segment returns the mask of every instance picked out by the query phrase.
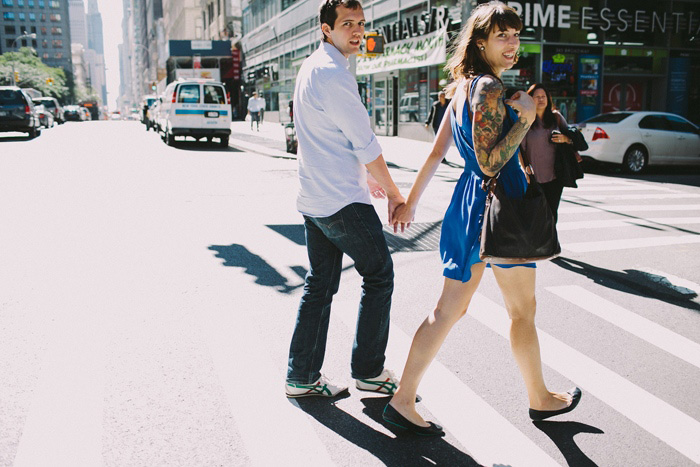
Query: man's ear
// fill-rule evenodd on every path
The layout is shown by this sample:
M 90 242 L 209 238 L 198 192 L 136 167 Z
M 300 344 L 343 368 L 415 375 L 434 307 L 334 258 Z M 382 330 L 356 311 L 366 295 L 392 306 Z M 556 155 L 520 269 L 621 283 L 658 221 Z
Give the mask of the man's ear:
M 330 38 L 331 30 L 331 26 L 326 23 L 322 23 L 321 26 L 322 31 L 324 35 L 328 38 Z

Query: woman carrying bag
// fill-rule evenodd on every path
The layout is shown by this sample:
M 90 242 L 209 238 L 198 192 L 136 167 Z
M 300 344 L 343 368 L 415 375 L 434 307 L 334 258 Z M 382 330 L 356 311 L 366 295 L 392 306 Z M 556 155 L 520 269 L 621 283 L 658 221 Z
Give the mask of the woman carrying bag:
M 453 56 L 447 64 L 454 82 L 447 93 L 454 93 L 451 104 L 439 129 L 431 152 L 419 173 L 405 204 L 394 211 L 394 223 L 409 224 L 413 220 L 418 202 L 453 139 L 466 166 L 458 182 L 443 222 L 440 245 L 445 277 L 442 293 L 437 304 L 416 332 L 398 389 L 384 412 L 384 420 L 392 425 L 423 435 L 441 436 L 445 433 L 440 426 L 424 420 L 416 411 L 415 403 L 418 386 L 425 372 L 454 324 L 464 315 L 483 275 L 486 265 L 480 258 L 480 240 L 487 195 L 484 183 L 496 179 L 508 196 L 523 197 L 528 189 L 528 181 L 519 163 L 518 148 L 536 116 L 534 101 L 525 93 L 519 92 L 506 101 L 500 75 L 516 63 L 522 22 L 515 10 L 496 0 L 475 8 L 460 35 Z M 574 410 L 582 393 L 577 387 L 567 392 L 550 392 L 545 385 L 535 322 L 535 263 L 519 264 L 493 264 L 493 273 L 500 288 L 511 320 L 510 339 L 513 353 L 525 383 L 529 399 L 530 417 L 534 420 L 541 420 Z

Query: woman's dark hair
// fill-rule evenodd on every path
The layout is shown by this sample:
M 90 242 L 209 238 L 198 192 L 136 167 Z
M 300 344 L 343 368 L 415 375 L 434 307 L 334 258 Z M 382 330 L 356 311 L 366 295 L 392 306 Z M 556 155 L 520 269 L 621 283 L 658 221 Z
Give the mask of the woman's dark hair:
M 483 53 L 479 50 L 477 40 L 487 40 L 491 32 L 496 29 L 504 31 L 510 28 L 520 31 L 523 27 L 522 20 L 514 9 L 499 1 L 495 0 L 478 6 L 473 10 L 452 48 L 452 56 L 448 61 L 445 68 L 450 74 L 453 81 L 448 88 L 448 96 L 453 94 L 457 84 L 462 77 L 471 77 L 481 74 L 489 74 L 495 77 L 493 70 L 483 57 Z
M 363 8 L 359 0 L 325 0 L 320 3 L 319 12 L 320 25 L 324 24 L 328 24 L 332 30 L 338 15 L 336 10 L 339 5 L 349 9 L 354 10 L 358 8 Z M 327 43 L 327 37 L 322 31 L 322 40 Z
M 527 92 L 528 95 L 533 96 L 536 90 L 540 89 L 544 91 L 546 95 L 547 103 L 542 120 L 542 124 L 545 128 L 549 128 L 556 127 L 558 123 L 555 115 L 553 111 L 553 104 L 551 96 L 548 90 L 540 83 L 536 83 L 531 85 Z

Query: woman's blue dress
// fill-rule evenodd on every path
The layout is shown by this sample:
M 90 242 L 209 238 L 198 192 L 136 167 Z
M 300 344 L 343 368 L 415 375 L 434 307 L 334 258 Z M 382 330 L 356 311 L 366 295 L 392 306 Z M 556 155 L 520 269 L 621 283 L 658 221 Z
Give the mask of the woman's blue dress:
M 443 222 L 440 243 L 440 251 L 443 263 L 443 275 L 449 278 L 466 282 L 471 278 L 471 265 L 482 262 L 479 257 L 481 225 L 485 208 L 486 193 L 482 188 L 482 182 L 486 177 L 479 167 L 473 147 L 472 132 L 472 123 L 469 116 L 467 99 L 465 99 L 461 126 L 457 123 L 455 107 L 450 107 L 453 137 L 459 152 L 465 163 L 464 171 L 457 183 Z M 522 197 L 527 189 L 527 180 L 519 162 L 518 149 L 515 154 L 500 171 L 499 181 L 508 197 Z M 518 118 L 514 109 L 506 104 L 507 116 L 503 125 L 501 139 L 506 135 Z M 497 265 L 501 267 L 526 266 L 534 268 L 534 263 L 519 265 Z M 476 82 L 480 77 L 472 81 L 470 95 L 472 95 Z

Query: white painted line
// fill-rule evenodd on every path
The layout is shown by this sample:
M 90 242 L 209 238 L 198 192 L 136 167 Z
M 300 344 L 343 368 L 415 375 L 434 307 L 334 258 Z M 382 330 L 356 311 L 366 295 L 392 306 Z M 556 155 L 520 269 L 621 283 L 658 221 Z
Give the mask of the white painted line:
M 588 221 L 575 221 L 561 222 L 557 223 L 557 231 L 567 231 L 588 229 L 609 228 L 644 226 L 658 227 L 693 224 L 700 224 L 700 217 L 673 217 L 669 218 L 632 219 L 619 219 Z
M 700 198 L 700 194 L 690 193 L 664 193 L 642 194 L 632 194 L 594 195 L 576 196 L 576 189 L 571 188 L 564 190 L 564 194 L 563 201 L 597 201 L 610 199 L 619 200 L 639 200 L 662 199 L 691 199 Z
M 696 463 L 700 463 L 700 444 L 697 439 L 700 432 L 700 422 L 687 415 L 664 401 L 656 397 L 578 351 L 572 348 L 538 328 L 543 363 L 582 387 L 583 391 L 596 397 L 641 427 Z M 509 338 L 510 321 L 504 308 L 477 292 L 472 301 L 468 313 L 485 325 L 507 339 Z M 585 404 L 585 395 L 582 403 Z
M 287 399 L 284 393 L 284 373 L 277 370 L 275 365 L 260 344 L 264 339 L 245 330 L 233 318 L 233 313 L 231 317 L 212 319 L 205 326 L 208 332 L 207 343 L 224 392 L 252 465 L 264 467 L 280 464 L 280 456 L 284 456 L 284 465 L 308 465 L 310 459 L 318 466 L 335 465 L 326 448 L 314 430 L 310 416 L 300 409 L 295 401 Z M 257 392 L 253 400 L 250 396 L 251 391 Z M 265 403 L 250 403 L 254 400 Z
M 700 345 L 692 341 L 653 322 L 590 292 L 579 286 L 559 286 L 555 287 L 546 287 L 547 290 L 588 312 L 669 353 L 674 356 L 700 368 Z
M 80 329 L 66 329 L 58 324 L 53 340 L 47 349 L 40 377 L 24 427 L 14 462 L 14 467 L 55 466 L 103 466 L 102 438 L 103 432 L 105 368 L 106 346 L 104 336 L 93 327 Z
M 562 248 L 569 251 L 580 252 L 592 252 L 651 247 L 656 247 L 668 245 L 691 244 L 700 243 L 700 235 L 678 235 L 676 236 L 663 236 L 602 241 L 570 243 L 562 243 Z
M 589 186 L 584 185 L 575 189 L 582 192 L 595 191 L 603 191 L 607 192 L 622 191 L 633 191 L 637 190 L 650 191 L 655 191 L 676 192 L 678 191 L 662 186 L 647 184 L 640 184 L 610 185 L 599 184 L 601 185 Z
M 469 452 L 476 461 L 484 465 L 558 466 L 558 463 L 475 393 L 439 361 L 435 360 L 426 372 L 418 391 L 423 399 L 421 403 L 437 418 L 436 422 L 446 428 Z M 408 354 L 412 338 L 397 327 L 392 325 L 390 329 L 390 339 L 387 351 L 387 367 L 397 369 L 403 368 Z M 346 326 L 353 331 L 356 327 L 357 311 L 357 302 L 339 302 L 333 302 L 333 313 L 340 315 Z M 523 407 L 523 416 L 528 412 Z
M 601 212 L 626 212 L 649 211 L 673 211 L 700 212 L 700 204 L 651 205 L 607 205 L 603 204 L 594 206 L 561 206 L 558 212 L 562 214 Z

